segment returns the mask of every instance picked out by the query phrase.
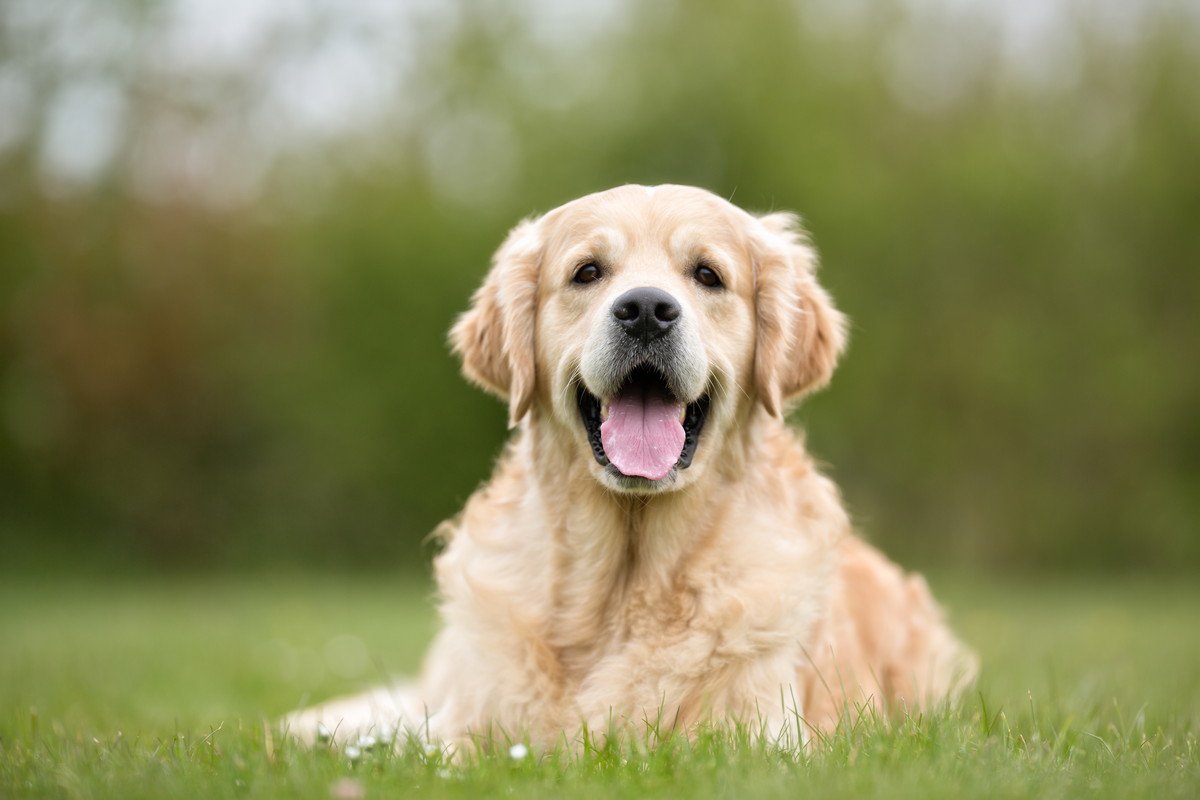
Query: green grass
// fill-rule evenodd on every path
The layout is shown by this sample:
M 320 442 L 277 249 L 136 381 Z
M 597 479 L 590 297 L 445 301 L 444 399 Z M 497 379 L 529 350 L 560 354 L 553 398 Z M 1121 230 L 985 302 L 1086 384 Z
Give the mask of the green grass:
M 933 582 L 962 634 L 981 654 L 985 668 L 977 691 L 958 709 L 888 726 L 869 721 L 842 730 L 805 754 L 770 752 L 727 732 L 711 731 L 690 742 L 666 735 L 652 746 L 634 740 L 576 756 L 558 752 L 514 760 L 505 752 L 456 768 L 413 747 L 402 753 L 371 752 L 354 763 L 338 750 L 305 751 L 264 733 L 263 721 L 307 701 L 363 686 L 389 673 L 414 671 L 435 624 L 423 582 L 403 579 L 245 578 L 116 581 L 3 579 L 0 598 L 0 797 L 247 797 L 417 794 L 436 797 L 531 795 L 721 797 L 812 795 L 842 797 L 1200 797 L 1200 587 L 1195 580 L 980 580 L 963 576 Z

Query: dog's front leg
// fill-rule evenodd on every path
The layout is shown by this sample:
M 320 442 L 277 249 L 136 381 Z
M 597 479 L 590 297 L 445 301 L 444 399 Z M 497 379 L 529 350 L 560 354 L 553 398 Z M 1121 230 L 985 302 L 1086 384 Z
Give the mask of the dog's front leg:
M 634 646 L 603 661 L 580 689 L 577 706 L 580 718 L 594 742 L 612 733 L 679 730 L 689 734 L 705 724 L 741 729 L 753 739 L 769 741 L 793 749 L 808 740 L 799 693 L 795 686 L 796 654 L 782 651 L 753 656 L 723 652 L 710 636 L 692 635 L 670 646 L 657 648 Z

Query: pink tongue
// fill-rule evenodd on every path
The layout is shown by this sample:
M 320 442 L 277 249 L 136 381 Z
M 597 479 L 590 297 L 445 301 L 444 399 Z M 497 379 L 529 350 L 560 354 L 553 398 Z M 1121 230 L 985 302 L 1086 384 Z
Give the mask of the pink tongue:
M 601 438 L 605 453 L 609 460 L 624 475 L 659 480 L 667 475 L 681 456 L 686 434 L 679 420 L 681 406 L 668 401 L 658 393 L 633 386 L 627 388 L 612 401 L 608 419 L 601 424 Z

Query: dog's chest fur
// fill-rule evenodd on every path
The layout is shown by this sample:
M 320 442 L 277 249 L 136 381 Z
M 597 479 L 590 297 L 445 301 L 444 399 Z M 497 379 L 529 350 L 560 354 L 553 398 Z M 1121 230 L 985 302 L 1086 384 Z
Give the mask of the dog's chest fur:
M 712 494 L 655 497 L 652 502 L 605 493 L 586 475 L 573 475 L 569 465 L 547 464 L 542 472 L 525 465 L 537 464 L 528 437 L 518 439 L 501 462 L 490 485 L 474 497 L 449 533 L 447 549 L 436 561 L 446 620 L 477 620 L 457 649 L 486 660 L 500 686 L 476 694 L 488 717 L 511 725 L 554 728 L 597 712 L 581 705 L 605 705 L 619 712 L 638 714 L 649 704 L 698 709 L 714 698 L 697 696 L 690 686 L 711 688 L 724 669 L 735 683 L 743 667 L 758 660 L 799 664 L 805 640 L 824 601 L 834 541 L 846 522 L 830 483 L 813 471 L 799 443 L 789 434 L 769 439 L 764 456 L 777 463 L 761 486 L 733 480 Z M 795 505 L 780 498 L 794 497 L 797 477 L 811 485 Z M 774 494 L 772 481 L 791 481 L 791 491 Z

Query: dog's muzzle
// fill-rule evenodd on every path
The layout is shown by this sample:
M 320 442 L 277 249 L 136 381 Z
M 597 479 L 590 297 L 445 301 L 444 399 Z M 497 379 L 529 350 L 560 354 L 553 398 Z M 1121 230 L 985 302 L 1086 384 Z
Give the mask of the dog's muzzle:
M 658 482 L 692 463 L 711 401 L 704 391 L 706 369 L 702 355 L 698 357 L 682 304 L 665 290 L 647 286 L 627 290 L 613 301 L 607 323 L 597 341 L 598 346 L 586 357 L 577 391 L 578 408 L 595 459 L 615 476 Z

